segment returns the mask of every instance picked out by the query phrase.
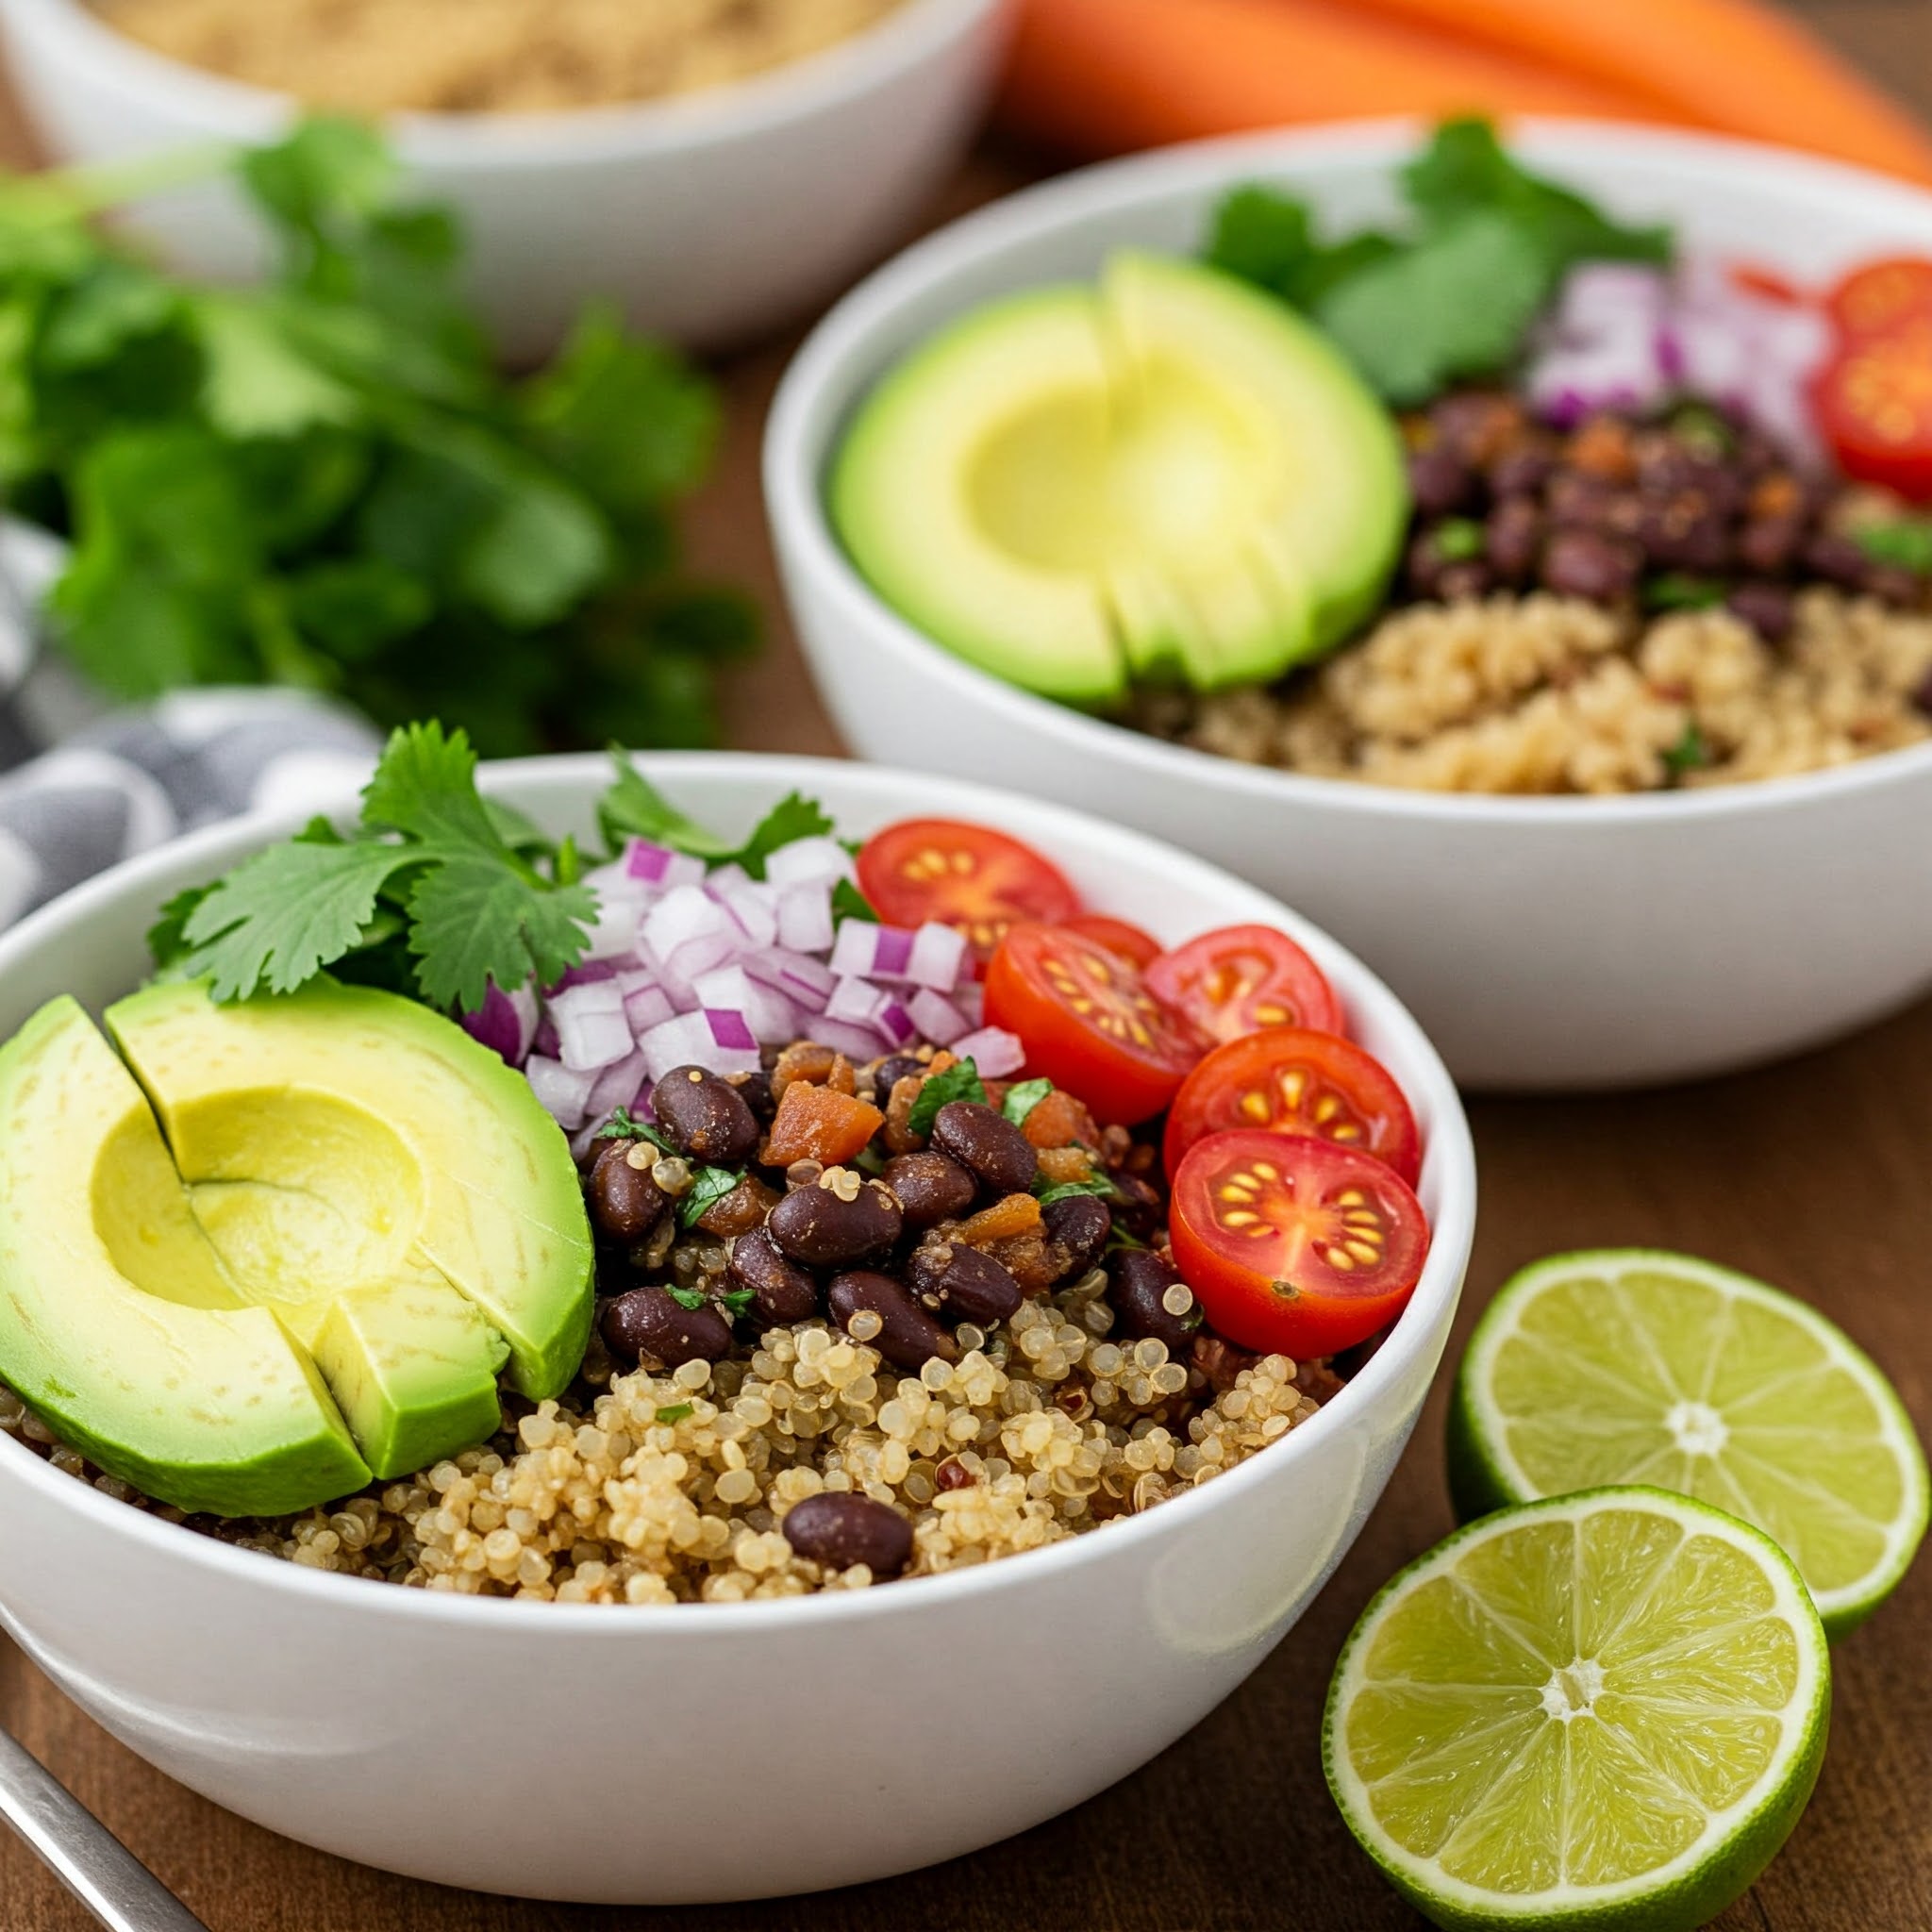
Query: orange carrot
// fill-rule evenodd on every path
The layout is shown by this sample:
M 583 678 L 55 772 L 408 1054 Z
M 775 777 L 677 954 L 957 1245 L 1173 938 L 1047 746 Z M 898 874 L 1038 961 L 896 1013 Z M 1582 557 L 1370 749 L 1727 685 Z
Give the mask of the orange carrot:
M 1315 0 L 1024 0 L 1007 94 L 1008 112 L 1019 125 L 1066 145 L 1107 153 L 1286 122 L 1369 115 L 1530 111 L 1658 119 L 1658 110 L 1634 92 L 1441 32 Z
M 1470 44 L 1557 67 L 1584 80 L 1650 98 L 1664 115 L 1742 136 L 1808 148 L 1922 180 L 1932 179 L 1932 138 L 1908 113 L 1853 70 L 1795 21 L 1754 0 L 1358 0 L 1364 10 L 1386 21 L 1457 33 Z

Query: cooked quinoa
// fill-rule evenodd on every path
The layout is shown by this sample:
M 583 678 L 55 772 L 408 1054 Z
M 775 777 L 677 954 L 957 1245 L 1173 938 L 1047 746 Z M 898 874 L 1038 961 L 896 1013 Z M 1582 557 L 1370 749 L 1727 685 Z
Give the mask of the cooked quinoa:
M 1716 608 L 1644 619 L 1630 610 L 1540 591 L 1400 608 L 1309 677 L 1282 688 L 1249 688 L 1201 697 L 1163 692 L 1142 698 L 1137 721 L 1158 735 L 1247 762 L 1407 789 L 1459 792 L 1604 794 L 1734 783 L 1819 770 L 1932 739 L 1932 616 L 1821 587 L 1797 595 L 1790 635 L 1774 645 L 1734 613 Z
M 690 1362 L 669 1374 L 637 1371 L 525 1413 L 489 1444 L 325 1508 L 272 1522 L 219 1523 L 150 1503 L 59 1444 L 10 1391 L 0 1388 L 0 1428 L 108 1493 L 248 1549 L 337 1574 L 459 1593 L 599 1604 L 723 1602 L 868 1587 L 874 1579 L 863 1563 L 837 1572 L 799 1557 L 778 1527 L 790 1507 L 821 1491 L 857 1491 L 904 1512 L 914 1527 L 908 1575 L 936 1574 L 1042 1546 L 1152 1506 L 1241 1463 L 1307 1420 L 1340 1383 L 1324 1365 L 1231 1356 L 1222 1390 L 1200 1368 L 1170 1361 L 1160 1341 L 1112 1342 L 1098 1271 L 1067 1291 L 1024 1307 L 997 1337 L 962 1327 L 959 1362 L 931 1361 L 915 1376 L 891 1371 L 874 1351 L 819 1324 L 768 1332 L 748 1361 Z
M 361 111 L 533 111 L 637 101 L 719 86 L 808 56 L 874 25 L 902 0 L 97 0 L 98 8 L 115 28 L 177 60 L 326 106 Z

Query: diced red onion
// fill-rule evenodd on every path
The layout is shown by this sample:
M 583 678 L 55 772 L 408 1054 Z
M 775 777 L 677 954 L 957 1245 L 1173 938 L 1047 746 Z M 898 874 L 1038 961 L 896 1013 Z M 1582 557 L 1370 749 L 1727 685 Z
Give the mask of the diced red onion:
M 504 992 L 492 980 L 488 984 L 483 1007 L 461 1017 L 461 1024 L 474 1039 L 494 1051 L 511 1066 L 520 1066 L 525 1058 L 536 1024 L 535 1000 L 524 988 L 515 995 Z
M 983 1079 L 1003 1079 L 1020 1071 L 1025 1063 L 1025 1050 L 1018 1036 L 998 1027 L 985 1027 L 955 1041 L 948 1049 L 959 1059 L 972 1058 Z
M 586 1101 L 586 1121 L 597 1124 L 608 1119 L 617 1107 L 635 1108 L 641 1089 L 647 1091 L 648 1079 L 644 1055 L 640 1051 L 634 1051 L 599 1073 Z
M 597 918 L 591 928 L 586 948 L 586 963 L 597 963 L 604 960 L 630 956 L 637 945 L 643 901 L 631 897 L 599 895 Z
M 821 1018 L 808 1020 L 808 1037 L 814 1041 L 844 1055 L 858 1064 L 866 1063 L 879 1057 L 882 1049 L 881 1038 L 874 1028 Z
M 702 886 L 708 869 L 702 859 L 641 839 L 633 839 L 626 847 L 624 862 L 627 876 L 666 891 L 683 886 Z
M 787 949 L 809 952 L 826 952 L 833 943 L 834 926 L 829 888 L 819 882 L 804 882 L 780 889 L 775 895 L 777 943 Z
M 716 893 L 740 926 L 744 945 L 760 948 L 775 943 L 778 936 L 776 894 L 769 886 L 747 878 Z
M 938 1046 L 948 1047 L 972 1029 L 967 1019 L 951 1000 L 929 989 L 922 988 L 910 999 L 908 1012 L 919 1035 Z
M 919 1030 L 908 1008 L 895 998 L 889 997 L 874 1024 L 884 1036 L 888 1044 L 894 1047 L 903 1047 L 918 1040 Z
M 654 1027 L 675 1016 L 675 1008 L 664 989 L 653 981 L 626 991 L 625 1000 L 625 1019 L 634 1037 L 640 1038 Z
M 769 948 L 746 955 L 741 962 L 751 978 L 780 992 L 810 1012 L 822 1011 L 837 977 L 824 960 L 804 953 L 782 948 Z
M 558 1057 L 559 1043 L 556 1024 L 545 1010 L 541 1013 L 531 1042 L 530 1055 L 540 1057 L 554 1058 Z
M 916 936 L 908 929 L 848 918 L 839 924 L 830 962 L 832 971 L 839 975 L 884 980 L 907 979 Z
M 589 1098 L 596 1078 L 594 1073 L 575 1071 L 545 1056 L 534 1056 L 526 1062 L 524 1073 L 539 1101 L 566 1130 L 575 1130 L 585 1120 Z
M 588 958 L 566 970 L 558 981 L 547 991 L 548 998 L 576 986 L 610 980 L 617 977 L 623 969 L 618 959 L 607 958 L 597 959 Z
M 916 930 L 905 976 L 915 985 L 942 991 L 952 989 L 968 964 L 968 948 L 963 933 L 936 922 L 927 922 Z
M 658 967 L 670 991 L 674 980 L 690 980 L 732 958 L 744 945 L 741 931 L 728 908 L 697 886 L 677 886 L 656 904 L 646 915 L 640 931 L 641 953 Z
M 874 1024 L 889 997 L 886 993 L 864 979 L 850 976 L 839 978 L 824 1009 L 827 1020 L 867 1026 Z
M 767 881 L 780 890 L 801 884 L 823 884 L 829 888 L 833 881 L 853 876 L 854 865 L 851 857 L 836 839 L 822 836 L 806 838 L 778 848 L 767 856 L 765 871 Z
M 762 1044 L 788 1044 L 799 1037 L 800 1022 L 796 1008 L 787 996 L 753 979 L 741 965 L 731 965 L 714 969 L 694 982 L 694 990 L 704 1008 L 741 1013 L 755 1039 Z
M 951 1000 L 967 1022 L 969 1028 L 976 1028 L 982 1024 L 984 1017 L 984 987 L 974 980 L 956 988 L 950 996 Z
M 575 1072 L 594 1072 L 628 1056 L 635 1041 L 625 1016 L 625 993 L 612 978 L 573 986 L 553 995 L 547 1004 L 558 1036 L 560 1059 L 565 1067 Z

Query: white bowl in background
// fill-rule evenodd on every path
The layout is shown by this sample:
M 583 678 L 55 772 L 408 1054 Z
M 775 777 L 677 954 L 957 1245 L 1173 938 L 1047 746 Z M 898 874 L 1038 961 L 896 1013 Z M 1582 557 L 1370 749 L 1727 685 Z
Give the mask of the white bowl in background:
M 948 320 L 1002 292 L 1091 274 L 1117 246 L 1195 251 L 1215 201 L 1232 185 L 1259 178 L 1307 195 L 1337 227 L 1394 216 L 1393 171 L 1424 135 L 1414 124 L 1374 123 L 1192 145 L 1083 172 L 975 213 L 919 243 L 850 293 L 809 338 L 784 380 L 768 430 L 764 483 L 786 589 L 822 693 L 858 756 L 919 762 L 1083 807 L 1204 854 L 1304 909 L 1370 961 L 1415 1010 L 1460 1081 L 1483 1089 L 1580 1089 L 1652 1083 L 1732 1070 L 1816 1044 L 1899 1008 L 1932 985 L 1932 744 L 1823 773 L 1725 789 L 1613 798 L 1500 798 L 1409 792 L 1275 772 L 1167 744 L 1011 688 L 936 645 L 875 597 L 843 555 L 824 510 L 826 464 L 857 402 L 900 356 Z M 1932 253 L 1932 194 L 1851 168 L 1745 143 L 1592 124 L 1524 121 L 1511 143 L 1529 164 L 1577 186 L 1627 217 L 1670 219 L 1698 247 L 1816 280 L 1876 254 Z
M 565 1900 L 673 1903 L 793 1892 L 884 1876 L 974 1850 L 1075 1805 L 1154 1757 L 1237 1687 L 1293 1624 L 1357 1535 L 1401 1453 L 1440 1360 L 1468 1260 L 1475 1206 L 1474 1157 L 1455 1089 L 1425 1036 L 1385 987 L 1332 940 L 1251 887 L 1182 854 L 1077 814 L 948 780 L 828 761 L 722 754 L 649 758 L 650 774 L 698 819 L 740 831 L 792 787 L 819 797 L 849 834 L 924 811 L 990 822 L 1039 844 L 1091 900 L 1172 940 L 1229 922 L 1278 922 L 1311 950 L 1341 993 L 1355 1036 L 1386 1062 L 1411 1099 L 1426 1141 L 1420 1189 L 1434 1243 L 1415 1296 L 1378 1351 L 1321 1413 L 1241 1467 L 1141 1516 L 982 1567 L 848 1593 L 776 1602 L 634 1608 L 466 1599 L 331 1576 L 229 1547 L 111 1501 L 0 1435 L 0 1624 L 71 1697 L 130 1748 L 190 1788 L 276 1831 L 352 1858 L 453 1886 Z M 0 937 L 0 1038 L 63 991 L 97 1008 L 142 978 L 145 930 L 162 901 L 294 829 L 290 816 L 217 826 L 93 880 Z M 495 767 L 487 786 L 557 834 L 588 832 L 608 765 L 582 756 Z
M 809 58 L 728 86 L 666 100 L 533 114 L 398 114 L 390 123 L 413 193 L 456 208 L 470 236 L 472 287 L 505 352 L 523 358 L 552 347 L 587 298 L 618 299 L 636 325 L 697 347 L 749 338 L 808 310 L 899 239 L 964 148 L 988 96 L 1002 48 L 1008 0 L 908 0 L 873 29 Z M 288 96 L 178 63 L 117 32 L 82 0 L 0 0 L 8 64 L 20 104 L 55 159 L 101 162 L 215 141 L 253 143 L 272 139 L 298 110 Z M 258 273 L 265 258 L 259 225 L 229 185 L 220 184 L 161 194 L 131 211 L 131 224 L 190 273 L 231 281 Z

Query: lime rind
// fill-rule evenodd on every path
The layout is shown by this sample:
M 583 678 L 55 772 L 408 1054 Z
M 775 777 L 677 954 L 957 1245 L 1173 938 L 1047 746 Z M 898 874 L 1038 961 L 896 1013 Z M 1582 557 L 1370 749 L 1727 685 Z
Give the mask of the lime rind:
M 1609 1280 L 1639 1274 L 1669 1274 L 1757 1305 L 1800 1326 L 1869 1397 L 1895 1462 L 1901 1502 L 1883 1530 L 1883 1549 L 1856 1583 L 1813 1591 L 1828 1638 L 1837 1642 L 1874 1612 L 1906 1574 L 1932 1520 L 1932 1486 L 1923 1447 L 1900 1398 L 1877 1365 L 1827 1317 L 1782 1290 L 1698 1257 L 1664 1250 L 1617 1249 L 1574 1252 L 1548 1257 L 1522 1270 L 1498 1291 L 1473 1334 L 1457 1376 L 1447 1429 L 1450 1487 L 1458 1517 L 1466 1521 L 1507 1506 L 1538 1500 L 1549 1492 L 1527 1475 L 1512 1454 L 1490 1382 L 1501 1345 L 1517 1334 L 1524 1309 L 1551 1286 L 1583 1278 Z M 1615 1473 L 1605 1469 L 1573 1486 L 1639 1479 L 1669 1484 L 1651 1471 Z
M 1677 1493 L 1641 1485 L 1601 1489 L 1507 1507 L 1466 1524 L 1405 1568 L 1374 1595 L 1357 1622 L 1338 1661 L 1324 1709 L 1322 1744 L 1326 1781 L 1352 1834 L 1395 1889 L 1429 1921 L 1448 1932 L 1493 1932 L 1498 1926 L 1547 1932 L 1694 1932 L 1743 1893 L 1787 1840 L 1807 1806 L 1823 1764 L 1830 1705 L 1829 1648 L 1824 1625 L 1797 1567 L 1768 1536 L 1736 1517 Z M 1531 1892 L 1507 1893 L 1467 1884 L 1395 1842 L 1375 1818 L 1365 1783 L 1350 1762 L 1343 1740 L 1344 1715 L 1368 1682 L 1362 1662 L 1391 1611 L 1418 1589 L 1448 1572 L 1474 1545 L 1542 1519 L 1574 1523 L 1594 1511 L 1636 1507 L 1674 1520 L 1686 1534 L 1712 1534 L 1749 1555 L 1772 1588 L 1774 1606 L 1797 1638 L 1798 1676 L 1783 1711 L 1780 1747 L 1748 1790 L 1728 1807 L 1707 1812 L 1705 1831 L 1674 1858 L 1637 1876 L 1602 1886 L 1557 1885 Z

